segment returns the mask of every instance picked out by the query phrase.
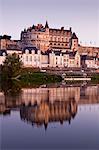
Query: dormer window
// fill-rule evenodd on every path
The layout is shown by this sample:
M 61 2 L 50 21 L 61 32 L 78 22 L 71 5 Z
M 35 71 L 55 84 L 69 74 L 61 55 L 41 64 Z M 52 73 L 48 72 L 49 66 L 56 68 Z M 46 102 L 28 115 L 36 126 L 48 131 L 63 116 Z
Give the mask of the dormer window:
M 4 51 L 2 55 L 5 56 L 6 56 L 6 53 Z
M 36 51 L 32 50 L 32 54 L 35 54 L 35 52 Z
M 27 48 L 25 52 L 27 53 L 25 54 L 29 54 L 29 50 Z

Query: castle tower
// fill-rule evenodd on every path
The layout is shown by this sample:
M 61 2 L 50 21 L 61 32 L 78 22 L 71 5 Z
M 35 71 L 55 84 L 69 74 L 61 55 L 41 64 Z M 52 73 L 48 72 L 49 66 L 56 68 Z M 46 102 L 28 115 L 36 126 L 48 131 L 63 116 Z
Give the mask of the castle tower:
M 75 33 L 75 31 L 72 35 L 71 40 L 71 49 L 75 51 L 76 50 L 78 50 L 78 38 Z

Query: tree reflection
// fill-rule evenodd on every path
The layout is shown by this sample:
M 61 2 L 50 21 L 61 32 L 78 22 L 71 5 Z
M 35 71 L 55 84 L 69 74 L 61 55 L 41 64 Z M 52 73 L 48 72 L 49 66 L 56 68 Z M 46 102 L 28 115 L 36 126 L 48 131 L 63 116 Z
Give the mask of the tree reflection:
M 1 92 L 5 94 L 3 95 L 5 96 L 1 97 L 0 101 L 1 99 L 0 103 L 1 101 L 0 106 L 0 113 L 4 115 L 10 115 L 12 107 L 13 108 L 15 108 L 20 106 L 21 105 L 21 101 L 20 97 L 21 93 L 21 87 L 20 82 L 13 80 L 7 80 L 4 82 L 3 80 L 1 83 Z
M 4 81 L 1 82 L 1 91 L 3 91 L 5 96 L 8 95 L 12 96 L 16 96 L 16 95 L 20 94 L 21 90 L 21 86 L 20 82 L 15 80 L 9 80 L 11 79 Z

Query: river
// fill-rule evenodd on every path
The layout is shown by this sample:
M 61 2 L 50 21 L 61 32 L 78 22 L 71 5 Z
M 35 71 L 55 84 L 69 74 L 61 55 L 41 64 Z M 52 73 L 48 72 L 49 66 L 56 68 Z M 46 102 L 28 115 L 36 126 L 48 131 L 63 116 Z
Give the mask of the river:
M 0 135 L 1 149 L 4 150 L 25 150 L 40 149 L 44 150 L 51 149 L 73 149 L 77 150 L 84 149 L 94 150 L 99 149 L 99 85 L 84 85 L 82 84 L 77 86 L 73 85 L 63 86 L 64 85 L 52 86 L 46 86 L 46 85 L 35 88 L 22 88 L 20 93 L 13 95 L 5 94 L 2 90 L 0 93 Z

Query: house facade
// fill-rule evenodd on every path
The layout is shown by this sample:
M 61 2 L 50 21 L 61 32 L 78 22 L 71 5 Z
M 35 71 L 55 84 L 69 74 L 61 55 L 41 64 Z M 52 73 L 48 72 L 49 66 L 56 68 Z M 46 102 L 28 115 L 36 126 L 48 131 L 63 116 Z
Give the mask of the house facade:
M 19 49 L 17 53 L 16 52 L 16 50 L 13 50 L 13 52 L 19 55 L 21 60 L 22 60 L 24 68 L 25 67 L 33 67 L 37 68 L 52 67 L 68 67 L 66 68 L 71 67 L 75 67 L 80 68 L 80 56 L 78 52 L 76 51 L 65 52 L 61 52 L 61 50 L 59 51 L 49 50 L 45 52 L 45 53 L 35 47 L 25 47 L 22 51 L 20 50 Z M 0 50 L 1 55 L 0 56 L 0 64 L 3 64 L 3 62 L 5 59 L 7 54 L 10 55 L 12 54 L 12 50 Z
M 77 51 L 73 52 L 75 51 L 65 52 L 57 51 L 53 51 L 53 52 L 49 54 L 49 66 L 52 67 L 67 67 L 67 68 L 71 67 L 80 68 L 81 64 L 80 66 L 81 63 L 80 60 L 80 56 L 78 52 Z
M 81 66 L 84 68 L 90 68 L 99 69 L 99 58 L 97 57 L 85 55 L 82 55 L 81 58 Z

